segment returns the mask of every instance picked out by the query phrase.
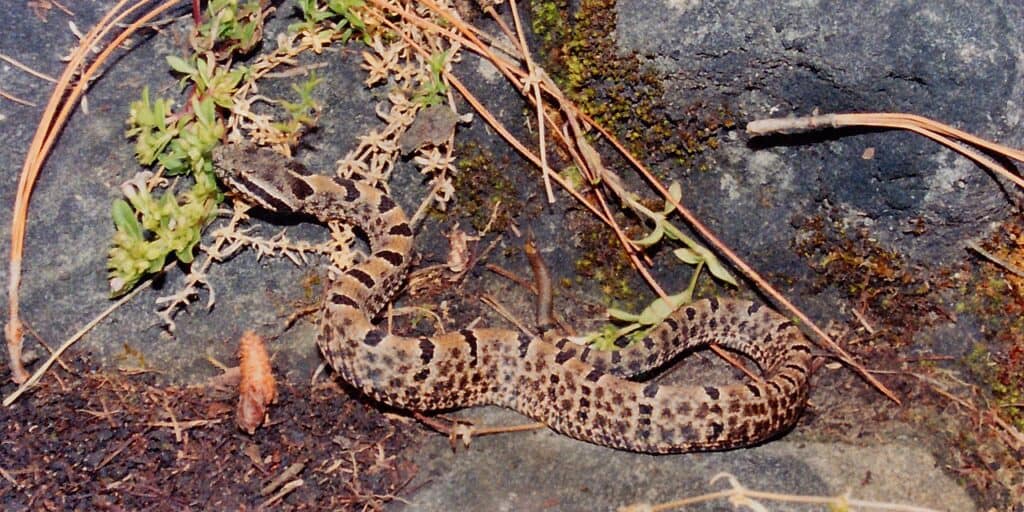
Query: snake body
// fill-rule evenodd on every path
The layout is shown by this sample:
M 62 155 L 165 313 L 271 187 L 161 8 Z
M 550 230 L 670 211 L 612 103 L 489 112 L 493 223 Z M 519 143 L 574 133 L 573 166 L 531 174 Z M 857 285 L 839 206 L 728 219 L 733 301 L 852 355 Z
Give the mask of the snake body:
M 368 238 L 372 253 L 329 284 L 322 304 L 318 344 L 327 361 L 345 380 L 375 400 L 409 410 L 423 411 L 492 404 L 514 409 L 574 438 L 620 449 L 657 453 L 726 449 L 757 444 L 793 426 L 806 402 L 812 365 L 811 345 L 794 324 L 770 309 L 748 301 L 708 298 L 680 308 L 641 341 L 617 351 L 600 351 L 572 343 L 569 339 L 546 340 L 503 329 L 471 328 L 429 337 L 408 337 L 390 334 L 373 321 L 398 290 L 409 268 L 414 236 L 403 210 L 383 191 L 360 180 L 309 174 L 301 165 L 270 150 L 244 144 L 217 147 L 213 158 L 215 172 L 226 186 L 250 202 L 274 211 L 312 215 L 323 223 L 339 220 L 356 224 Z M 628 380 L 665 364 L 681 352 L 713 343 L 746 355 L 762 369 L 763 380 L 720 386 L 681 386 Z

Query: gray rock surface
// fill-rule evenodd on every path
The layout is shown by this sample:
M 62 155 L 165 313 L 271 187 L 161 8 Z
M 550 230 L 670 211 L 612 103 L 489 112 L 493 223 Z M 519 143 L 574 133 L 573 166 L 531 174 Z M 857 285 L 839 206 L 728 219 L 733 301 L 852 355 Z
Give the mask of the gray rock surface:
M 657 504 L 729 489 L 727 480 L 709 481 L 722 472 L 733 475 L 741 485 L 752 491 L 825 496 L 836 496 L 848 492 L 851 499 L 908 504 L 958 512 L 976 510 L 972 501 L 950 476 L 944 474 L 934 457 L 911 437 L 900 436 L 880 444 L 868 446 L 782 440 L 752 448 L 726 452 L 666 456 L 626 453 L 579 442 L 546 431 L 477 438 L 467 450 L 461 444 L 454 454 L 446 439 L 434 438 L 417 454 L 421 472 L 410 487 L 425 481 L 424 488 L 408 497 L 408 510 L 439 512 L 454 510 L 526 511 L 530 510 L 596 511 L 643 503 Z M 822 504 L 812 506 L 762 499 L 768 510 L 823 510 Z M 526 419 L 507 413 L 475 409 L 469 412 L 509 424 L 521 423 Z M 732 510 L 724 498 L 689 507 L 684 510 Z
M 1016 148 L 1024 139 L 1021 123 L 1021 39 L 1010 35 L 1021 31 L 1022 7 L 1018 2 L 889 1 L 854 4 L 815 1 L 775 2 L 652 0 L 619 0 L 617 36 L 622 52 L 635 52 L 664 73 L 668 99 L 684 107 L 693 98 L 720 98 L 740 111 L 741 124 L 760 118 L 851 112 L 905 112 L 927 116 Z M 943 264 L 963 258 L 965 241 L 981 237 L 1011 210 L 1011 200 L 1020 193 L 962 157 L 922 137 L 905 132 L 845 131 L 751 141 L 737 133 L 714 158 L 713 172 L 695 175 L 688 183 L 691 198 L 719 197 L 719 201 L 690 201 L 703 217 L 722 227 L 723 235 L 767 268 L 792 267 L 783 255 L 765 249 L 786 244 L 792 233 L 784 223 L 797 214 L 810 215 L 835 206 L 840 212 L 832 215 L 854 227 L 867 226 L 884 244 L 907 254 L 912 262 Z M 924 234 L 909 234 L 908 220 L 923 217 L 928 228 Z M 876 150 L 872 160 L 861 158 L 867 148 Z

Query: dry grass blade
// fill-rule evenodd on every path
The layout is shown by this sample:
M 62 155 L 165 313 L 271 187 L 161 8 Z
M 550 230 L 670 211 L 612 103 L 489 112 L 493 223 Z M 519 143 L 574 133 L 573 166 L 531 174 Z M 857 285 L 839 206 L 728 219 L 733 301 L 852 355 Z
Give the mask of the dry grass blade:
M 1016 265 L 987 251 L 975 242 L 968 242 L 967 247 L 993 263 L 1016 276 L 1024 278 L 1024 270 Z
M 15 59 L 4 54 L 0 54 L 0 59 L 17 68 L 33 76 L 54 83 L 58 80 L 49 75 L 35 70 Z
M 660 512 L 677 509 L 690 505 L 726 499 L 735 509 L 770 510 L 762 501 L 798 504 L 827 506 L 829 510 L 870 510 L 904 512 L 937 512 L 936 509 L 918 506 L 856 499 L 849 497 L 849 492 L 832 497 L 826 496 L 798 495 L 754 490 L 744 487 L 734 475 L 722 472 L 711 478 L 711 484 L 724 480 L 730 485 L 728 489 L 658 504 L 635 504 L 619 508 L 618 512 Z
M 145 282 L 110 306 L 66 340 L 57 348 L 43 364 L 39 366 L 33 374 L 22 382 L 18 388 L 4 399 L 2 403 L 4 407 L 10 406 L 25 392 L 32 388 L 52 365 L 66 350 L 100 322 L 126 302 L 130 300 L 143 290 L 149 287 L 153 280 Z
M 31 107 L 36 107 L 36 104 L 5 92 L 0 90 L 0 97 L 21 105 Z
M 43 113 L 26 155 L 19 179 L 18 187 L 12 214 L 8 289 L 9 299 L 9 317 L 5 330 L 9 361 L 13 380 L 21 385 L 30 377 L 20 360 L 23 340 L 23 327 L 19 315 L 19 293 L 28 208 L 32 190 L 47 156 L 67 119 L 75 109 L 91 78 L 111 54 L 130 36 L 155 17 L 178 4 L 181 0 L 169 0 L 144 13 L 114 38 L 83 72 L 90 49 L 105 38 L 119 24 L 138 10 L 150 5 L 152 0 L 141 0 L 124 9 L 129 0 L 121 0 L 81 39 L 59 79 Z M 79 78 L 72 88 L 72 82 L 77 74 Z
M 545 128 L 543 103 L 539 84 L 541 78 L 529 52 L 522 26 L 517 5 L 515 0 L 509 0 L 510 6 L 514 21 L 521 54 L 526 65 L 529 75 L 524 81 L 524 95 L 527 87 L 533 92 L 537 118 L 539 157 L 540 155 L 542 176 L 548 203 L 554 203 L 555 201 L 550 181 L 551 168 L 547 165 Z

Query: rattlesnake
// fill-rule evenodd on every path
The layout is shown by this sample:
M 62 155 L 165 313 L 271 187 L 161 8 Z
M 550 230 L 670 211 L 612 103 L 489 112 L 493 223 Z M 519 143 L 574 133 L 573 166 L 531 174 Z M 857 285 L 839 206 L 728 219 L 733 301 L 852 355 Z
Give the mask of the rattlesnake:
M 309 174 L 301 165 L 270 150 L 244 143 L 219 146 L 213 153 L 214 171 L 224 184 L 247 201 L 277 212 L 308 214 L 323 222 L 341 220 L 354 223 L 368 237 L 372 253 L 329 284 L 322 306 L 318 344 L 327 361 L 345 380 L 375 400 L 402 408 L 421 411 L 491 404 L 512 408 L 574 438 L 621 449 L 659 453 L 735 448 L 764 441 L 794 424 L 806 400 L 811 369 L 811 345 L 794 324 L 772 310 L 747 301 L 711 298 L 681 307 L 641 341 L 617 351 L 600 351 L 562 339 L 551 342 L 509 330 L 474 328 L 428 337 L 405 337 L 392 334 L 373 324 L 374 318 L 400 287 L 411 260 L 413 233 L 402 210 L 388 194 L 355 176 L 351 179 Z M 713 343 L 747 355 L 761 367 L 764 381 L 718 386 L 680 386 L 628 380 L 662 365 L 683 351 Z

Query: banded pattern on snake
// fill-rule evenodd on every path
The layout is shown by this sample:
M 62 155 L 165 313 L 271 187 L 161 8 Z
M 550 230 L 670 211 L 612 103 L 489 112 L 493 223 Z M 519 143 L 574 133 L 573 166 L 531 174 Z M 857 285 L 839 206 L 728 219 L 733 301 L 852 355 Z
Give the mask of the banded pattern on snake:
M 348 382 L 373 399 L 401 408 L 422 411 L 488 404 L 512 408 L 574 438 L 620 449 L 657 453 L 736 448 L 763 441 L 794 425 L 806 400 L 812 368 L 811 345 L 794 324 L 777 313 L 752 302 L 728 299 L 705 299 L 680 308 L 641 341 L 618 351 L 598 351 L 561 339 L 552 342 L 503 329 L 473 328 L 430 337 L 406 337 L 390 334 L 373 323 L 375 318 L 400 287 L 410 264 L 414 236 L 402 209 L 383 191 L 359 180 L 309 174 L 301 165 L 270 150 L 246 144 L 229 144 L 214 150 L 214 170 L 221 181 L 243 199 L 273 211 L 311 215 L 323 222 L 339 220 L 354 223 L 368 236 L 372 253 L 329 285 L 321 311 L 318 344 L 328 363 Z M 720 386 L 680 386 L 628 380 L 662 365 L 683 351 L 713 343 L 744 354 L 760 365 L 764 380 Z

